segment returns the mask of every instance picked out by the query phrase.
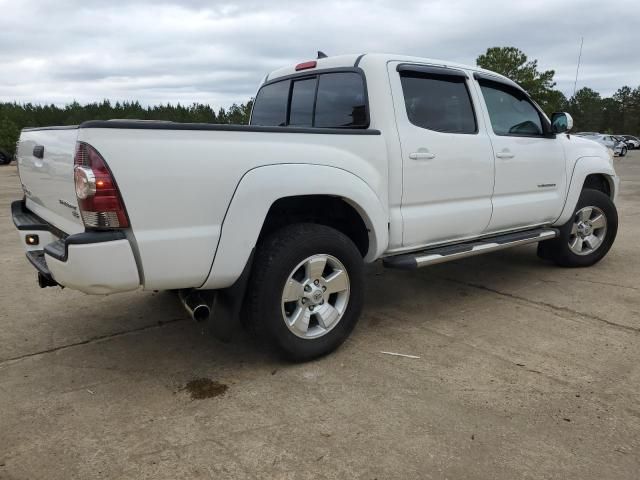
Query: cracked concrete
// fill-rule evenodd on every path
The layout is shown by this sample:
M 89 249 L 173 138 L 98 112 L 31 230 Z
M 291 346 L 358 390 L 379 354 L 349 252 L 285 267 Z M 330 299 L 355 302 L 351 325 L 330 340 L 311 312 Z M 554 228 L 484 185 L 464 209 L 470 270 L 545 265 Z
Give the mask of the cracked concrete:
M 620 201 L 621 231 L 610 255 L 594 268 L 577 270 L 560 269 L 536 259 L 534 247 L 523 247 L 412 272 L 384 270 L 379 263 L 368 268 L 367 303 L 361 322 L 351 338 L 335 355 L 304 365 L 283 364 L 261 345 L 241 334 L 228 344 L 220 344 L 204 334 L 202 327 L 189 321 L 173 294 L 140 292 L 93 298 L 70 290 L 38 289 L 33 271 L 24 259 L 9 217 L 9 202 L 20 195 L 15 166 L 0 167 L 0 277 L 4 288 L 0 289 L 0 479 L 261 478 L 421 478 L 525 479 L 529 478 L 636 479 L 640 470 L 640 284 L 640 258 L 636 239 L 640 237 L 640 152 L 631 152 L 628 158 L 615 161 L 623 181 Z M 229 386 L 224 396 L 193 401 L 183 387 L 194 378 L 208 378 Z M 381 355 L 380 350 L 419 355 L 413 359 Z

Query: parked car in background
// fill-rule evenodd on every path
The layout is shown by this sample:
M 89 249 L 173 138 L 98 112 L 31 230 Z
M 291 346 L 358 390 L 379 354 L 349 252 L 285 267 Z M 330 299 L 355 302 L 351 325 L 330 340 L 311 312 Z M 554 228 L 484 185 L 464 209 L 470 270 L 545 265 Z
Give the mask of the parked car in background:
M 0 149 L 0 165 L 7 165 L 11 163 L 12 159 L 11 155 L 7 152 L 5 151 Z
M 626 141 L 627 145 L 629 149 L 636 149 L 640 148 L 640 139 L 637 137 L 630 135 L 621 135 Z
M 630 149 L 630 145 L 626 138 L 620 135 L 612 135 L 613 138 L 619 142 L 622 142 L 627 148 L 627 150 Z
M 628 148 L 625 142 L 619 140 L 612 135 L 602 134 L 596 134 L 594 135 L 583 135 L 583 137 L 597 142 L 605 146 L 609 149 L 613 151 L 613 154 L 622 157 L 626 155 Z

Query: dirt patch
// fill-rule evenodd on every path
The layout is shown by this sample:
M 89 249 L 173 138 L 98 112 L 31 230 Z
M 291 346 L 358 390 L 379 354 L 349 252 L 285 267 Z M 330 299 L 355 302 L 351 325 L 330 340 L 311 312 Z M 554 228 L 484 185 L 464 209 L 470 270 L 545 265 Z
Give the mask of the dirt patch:
M 219 396 L 224 395 L 228 389 L 227 385 L 212 380 L 208 378 L 200 378 L 189 381 L 186 385 L 184 389 L 190 393 L 192 400 L 212 398 Z

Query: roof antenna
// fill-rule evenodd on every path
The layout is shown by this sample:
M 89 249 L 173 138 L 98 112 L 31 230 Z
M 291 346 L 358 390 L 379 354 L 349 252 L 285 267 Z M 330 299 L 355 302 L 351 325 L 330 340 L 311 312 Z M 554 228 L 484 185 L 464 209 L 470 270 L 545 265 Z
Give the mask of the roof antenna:
M 576 73 L 572 97 L 575 97 L 577 83 L 578 79 L 578 75 L 580 66 L 582 52 L 583 46 L 584 37 L 581 37 L 581 41 L 577 66 L 576 71 Z
M 317 59 L 327 58 L 328 56 L 328 55 L 321 51 L 317 51 Z

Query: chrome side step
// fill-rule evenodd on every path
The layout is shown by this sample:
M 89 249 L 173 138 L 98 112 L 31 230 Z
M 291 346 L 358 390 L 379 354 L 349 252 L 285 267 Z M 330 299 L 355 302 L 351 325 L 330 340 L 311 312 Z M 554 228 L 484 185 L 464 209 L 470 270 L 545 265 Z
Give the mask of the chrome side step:
M 558 231 L 552 228 L 540 228 L 534 230 L 505 234 L 474 241 L 432 248 L 406 254 L 401 254 L 384 258 L 383 263 L 385 267 L 404 269 L 414 269 L 445 262 L 505 249 L 515 246 L 539 242 L 557 237 Z

